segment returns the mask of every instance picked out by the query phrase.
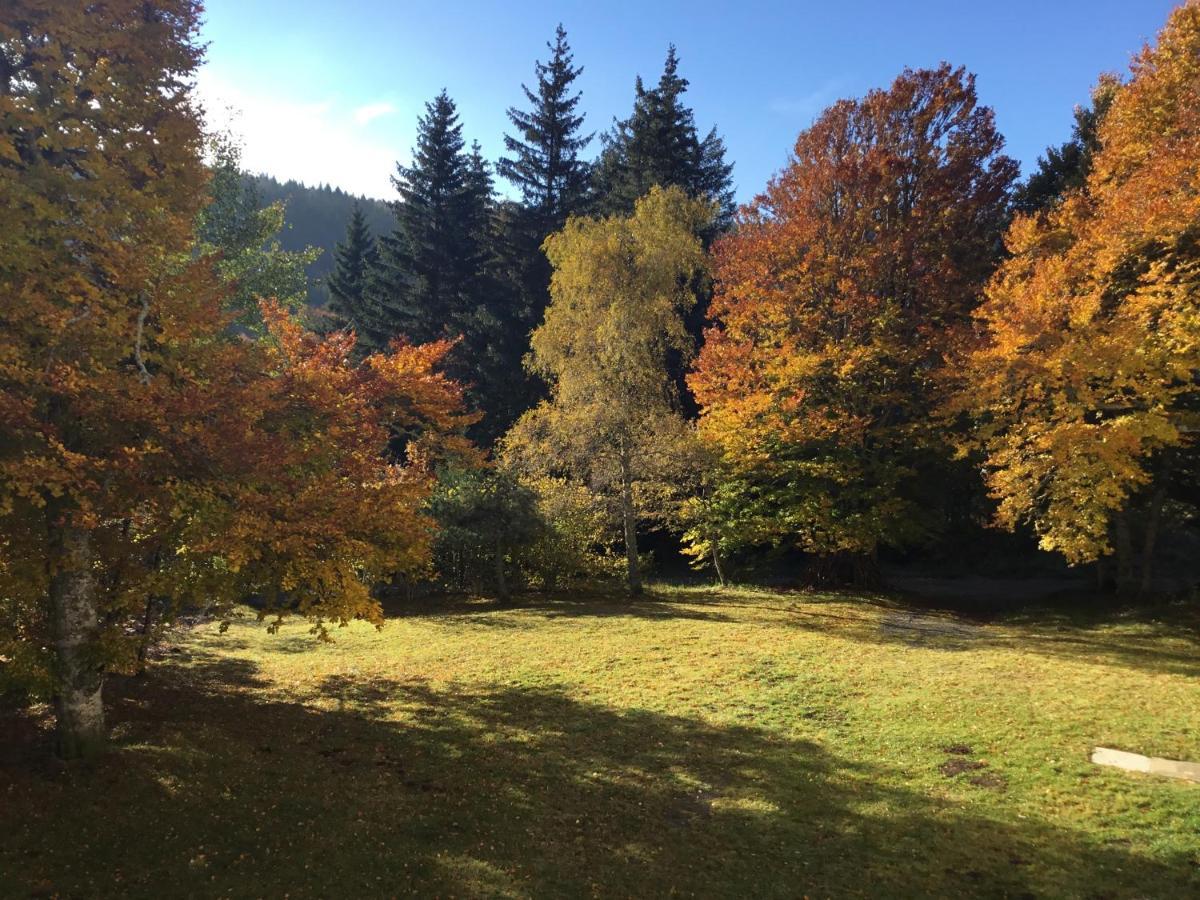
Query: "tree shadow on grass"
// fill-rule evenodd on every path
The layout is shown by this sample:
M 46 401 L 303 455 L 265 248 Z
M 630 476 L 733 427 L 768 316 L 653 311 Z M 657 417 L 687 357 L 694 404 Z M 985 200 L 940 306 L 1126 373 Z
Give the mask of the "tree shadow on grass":
M 617 591 L 572 590 L 552 593 L 529 592 L 516 595 L 511 602 L 503 603 L 485 598 L 456 594 L 414 599 L 388 598 L 383 601 L 385 616 L 400 618 L 412 617 L 453 620 L 455 624 L 468 624 L 498 628 L 532 628 L 539 619 L 602 618 L 627 618 L 657 620 L 684 619 L 703 621 L 732 621 L 716 604 L 706 604 L 706 608 L 698 609 L 700 599 L 650 591 L 635 599 Z M 527 615 L 517 618 L 504 614 L 519 611 Z
M 97 767 L 36 772 L 8 769 L 0 863 L 0 894 L 153 896 L 351 896 L 409 894 L 471 896 L 849 896 L 1168 896 L 1200 888 L 1195 866 L 1185 858 L 1157 862 L 1129 847 L 1101 844 L 988 804 L 964 804 L 910 790 L 904 772 L 843 759 L 814 744 L 754 728 L 716 726 L 696 719 L 596 705 L 554 690 L 508 687 L 449 689 L 418 681 L 327 679 L 305 704 L 270 695 L 251 662 L 197 655 L 188 667 L 159 668 L 148 679 L 115 682 L 112 704 L 118 750 Z
M 828 600 L 812 597 L 789 606 L 790 622 L 796 627 L 862 642 L 919 646 L 935 650 L 1007 649 L 1092 663 L 1098 662 L 1153 673 L 1200 677 L 1200 610 L 1190 605 L 1138 609 L 1036 608 L 983 621 L 953 612 L 905 602 L 901 597 L 841 598 L 837 607 L 830 610 Z M 852 603 L 861 610 L 846 610 L 845 603 Z

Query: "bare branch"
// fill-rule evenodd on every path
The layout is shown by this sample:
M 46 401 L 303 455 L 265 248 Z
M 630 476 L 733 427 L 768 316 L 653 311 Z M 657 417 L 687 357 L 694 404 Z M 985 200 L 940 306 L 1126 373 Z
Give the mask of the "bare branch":
M 149 384 L 151 376 L 146 367 L 142 353 L 142 342 L 146 319 L 150 309 L 149 301 L 146 295 L 142 293 L 141 300 L 141 308 L 138 315 L 134 351 L 134 358 L 140 372 L 140 378 L 144 384 Z

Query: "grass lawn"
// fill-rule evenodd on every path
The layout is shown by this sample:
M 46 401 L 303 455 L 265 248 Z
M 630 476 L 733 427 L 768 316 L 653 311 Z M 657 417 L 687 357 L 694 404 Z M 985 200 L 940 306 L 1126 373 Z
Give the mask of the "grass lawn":
M 1095 744 L 1174 758 L 1200 760 L 1200 625 L 1192 619 L 1034 617 L 976 624 L 841 595 L 662 588 L 640 602 L 536 598 L 507 611 L 480 600 L 393 610 L 382 632 L 358 623 L 319 645 L 299 621 L 273 635 L 249 613 L 222 636 L 208 623 L 174 634 L 170 652 L 142 679 L 114 679 L 109 694 L 116 752 L 90 767 L 61 767 L 43 760 L 37 720 L 7 720 L 0 766 L 0 896 L 353 896 L 414 893 L 442 896 L 914 896 L 1200 897 L 1200 786 L 1093 767 L 1087 757 Z

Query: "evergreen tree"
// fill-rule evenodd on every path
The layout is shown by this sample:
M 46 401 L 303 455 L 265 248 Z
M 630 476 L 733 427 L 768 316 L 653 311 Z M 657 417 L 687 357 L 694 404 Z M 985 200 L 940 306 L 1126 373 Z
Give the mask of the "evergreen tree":
M 356 201 L 346 233 L 345 241 L 338 244 L 335 250 L 335 269 L 326 282 L 330 298 L 328 307 L 336 327 L 348 327 L 355 330 L 359 338 L 358 345 L 365 350 L 377 349 L 386 344 L 385 323 L 381 322 L 378 307 L 371 303 L 366 290 L 368 278 L 378 261 L 378 249 L 361 207 Z
M 468 386 L 468 400 L 485 416 L 473 431 L 476 438 L 485 443 L 505 429 L 517 413 L 512 408 L 515 382 L 524 382 L 519 366 L 524 345 L 513 346 L 513 334 L 523 334 L 513 308 L 513 296 L 498 276 L 494 194 L 490 170 L 477 143 L 467 152 L 455 105 L 444 91 L 428 104 L 420 123 L 411 166 L 399 166 L 394 182 L 401 199 L 394 206 L 396 228 L 380 241 L 379 261 L 368 283 L 367 301 L 377 309 L 383 335 L 405 334 L 415 342 L 454 337 L 460 342 L 447 359 L 447 371 Z
M 728 226 L 733 214 L 732 164 L 725 162 L 725 145 L 714 128 L 703 139 L 699 138 L 693 111 L 682 102 L 689 82 L 678 74 L 678 58 L 675 47 L 671 44 L 658 86 L 647 90 L 640 76 L 636 81 L 634 108 L 629 118 L 616 121 L 612 130 L 602 137 L 604 147 L 593 177 L 594 196 L 599 209 L 605 212 L 628 213 L 638 199 L 654 186 L 678 186 L 694 197 L 710 199 L 718 204 L 718 216 L 714 224 L 719 229 Z
M 426 106 L 426 114 L 419 119 L 417 145 L 413 150 L 411 166 L 398 166 L 393 181 L 401 200 L 393 206 L 397 224 L 393 234 L 381 240 L 380 265 L 371 288 L 394 334 L 403 333 L 416 342 L 455 334 L 457 321 L 469 303 L 464 295 L 477 273 L 480 256 L 477 227 L 479 216 L 471 207 L 479 201 L 478 185 L 469 183 L 470 158 L 465 152 L 461 125 L 453 102 L 444 90 Z
M 1092 167 L 1092 159 L 1100 150 L 1099 129 L 1119 86 L 1119 81 L 1110 76 L 1102 79 L 1093 91 L 1092 104 L 1087 107 L 1076 107 L 1074 115 L 1075 121 L 1071 139 L 1059 147 L 1048 147 L 1044 156 L 1039 157 L 1037 169 L 1016 192 L 1013 205 L 1017 211 L 1028 214 L 1038 212 L 1052 206 L 1069 190 L 1082 188 Z
M 581 95 L 571 89 L 583 69 L 575 66 L 565 31 L 560 23 L 553 43 L 546 43 L 552 55 L 547 63 L 535 62 L 536 89 L 521 85 L 530 107 L 527 111 L 512 107 L 507 111 L 517 135 L 505 135 L 506 156 L 497 163 L 498 172 L 521 191 L 522 202 L 506 202 L 497 211 L 497 261 L 501 286 L 509 293 L 511 313 L 502 367 L 514 417 L 538 400 L 536 381 L 527 377 L 522 364 L 530 331 L 540 323 L 549 299 L 551 268 L 541 247 L 547 237 L 562 227 L 570 215 L 581 212 L 588 200 L 590 164 L 579 157 L 593 137 L 580 131 L 585 117 L 576 111 Z
M 492 176 L 477 141 L 468 156 L 464 187 L 466 202 L 462 203 L 463 227 L 472 239 L 476 255 L 470 262 L 474 275 L 463 296 L 463 302 L 455 321 L 462 345 L 451 357 L 451 372 L 469 386 L 468 395 L 477 409 L 485 416 L 472 430 L 472 436 L 482 444 L 489 445 L 507 430 L 528 405 L 526 383 L 522 360 L 527 348 L 528 327 L 523 316 L 519 292 L 514 284 L 504 279 L 502 263 L 497 251 L 500 235 Z
M 579 210 L 587 189 L 589 165 L 578 157 L 593 137 L 579 133 L 585 116 L 575 112 L 582 95 L 571 92 L 573 83 L 584 69 L 575 66 L 564 28 L 558 24 L 554 44 L 546 43 L 552 54 L 548 63 L 536 62 L 537 91 L 521 85 L 531 108 L 526 112 L 510 106 L 507 115 L 518 132 L 518 137 L 505 134 L 506 156 L 499 161 L 497 168 L 500 174 L 520 189 L 526 208 L 535 214 L 543 237 L 562 226 L 569 214 Z

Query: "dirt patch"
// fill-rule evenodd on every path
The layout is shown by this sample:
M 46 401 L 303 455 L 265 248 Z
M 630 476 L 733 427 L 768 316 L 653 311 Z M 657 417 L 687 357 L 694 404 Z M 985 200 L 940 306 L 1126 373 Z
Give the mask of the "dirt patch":
M 955 777 L 969 771 L 974 771 L 986 768 L 986 764 L 982 762 L 958 757 L 946 761 L 939 766 L 939 770 L 945 777 L 950 778 Z
M 968 773 L 975 772 L 966 780 L 973 786 L 989 790 L 1001 791 L 1007 788 L 1007 782 L 1003 775 L 989 771 L 984 771 L 989 765 L 981 760 L 973 760 L 968 758 L 973 752 L 970 746 L 960 743 L 943 746 L 942 751 L 949 757 L 938 767 L 941 774 L 948 778 L 954 778 Z
M 999 791 L 1005 790 L 1007 786 L 1007 780 L 1002 776 L 993 772 L 985 772 L 967 779 L 974 786 L 990 790 Z

